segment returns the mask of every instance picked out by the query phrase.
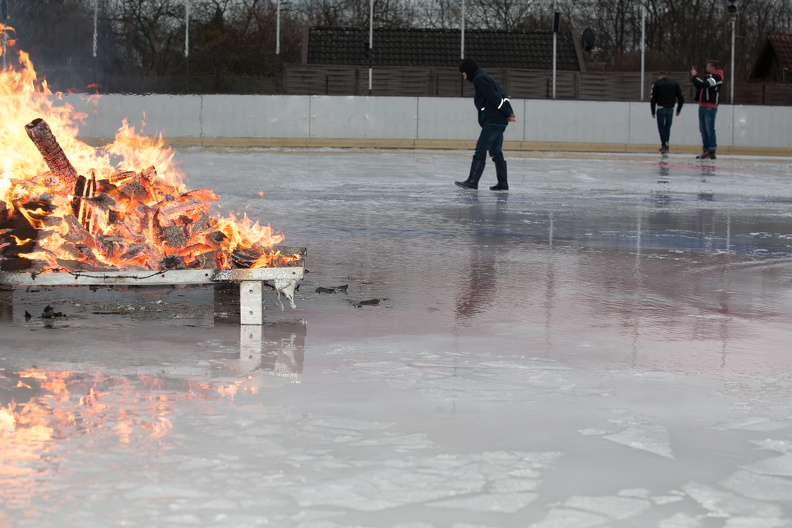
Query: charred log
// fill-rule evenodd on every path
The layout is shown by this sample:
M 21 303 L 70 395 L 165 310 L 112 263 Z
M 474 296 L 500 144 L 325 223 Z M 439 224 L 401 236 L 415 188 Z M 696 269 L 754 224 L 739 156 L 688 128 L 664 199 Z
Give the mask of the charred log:
M 15 258 L 22 254 L 34 251 L 40 232 L 35 226 L 31 224 L 31 220 L 43 225 L 43 221 L 52 209 L 51 204 L 36 202 L 28 202 L 17 207 L 26 211 L 26 215 L 17 215 L 7 216 L 5 220 L 0 222 L 0 256 L 7 258 Z
M 208 269 L 213 268 L 217 266 L 217 256 L 215 251 L 199 254 L 194 256 L 192 261 L 189 263 L 188 268 L 193 269 Z
M 128 261 L 134 260 L 146 255 L 146 244 L 141 243 L 131 245 L 122 255 L 121 258 Z
M 116 172 L 109 176 L 108 181 L 112 184 L 116 185 L 122 184 L 131 179 L 137 174 L 135 171 L 124 171 L 120 172 Z
M 128 243 L 123 238 L 116 236 L 109 236 L 101 235 L 96 238 L 100 249 L 103 255 L 110 260 L 116 259 L 126 251 L 128 247 Z
M 177 256 L 167 256 L 159 261 L 161 269 L 166 270 L 183 270 L 187 269 L 187 266 L 182 258 Z
M 34 267 L 35 261 L 22 257 L 13 257 L 11 258 L 4 258 L 0 259 L 0 271 L 14 272 L 19 271 L 27 271 Z
M 153 201 L 153 194 L 150 188 L 151 182 L 144 178 L 140 174 L 136 174 L 132 179 L 117 187 L 111 194 L 119 193 L 130 200 L 143 204 L 147 204 Z
M 36 146 L 50 170 L 61 182 L 71 186 L 77 179 L 79 175 L 63 151 L 48 124 L 42 118 L 38 118 L 26 125 L 26 131 L 29 137 Z
M 173 248 L 184 247 L 187 241 L 187 238 L 181 226 L 175 225 L 170 225 L 162 228 L 164 237 L 168 245 Z
M 255 248 L 245 249 L 236 248 L 231 254 L 231 261 L 240 268 L 250 268 L 264 253 L 260 250 Z
M 73 256 L 75 260 L 79 262 L 79 269 L 84 271 L 89 270 L 93 271 L 107 269 L 111 267 L 98 260 L 92 249 L 89 245 L 79 243 L 75 244 L 65 242 L 58 247 L 65 254 Z M 67 269 L 77 269 L 71 267 Z
M 214 231 L 207 237 L 209 241 L 218 245 L 228 238 L 223 232 L 219 231 Z

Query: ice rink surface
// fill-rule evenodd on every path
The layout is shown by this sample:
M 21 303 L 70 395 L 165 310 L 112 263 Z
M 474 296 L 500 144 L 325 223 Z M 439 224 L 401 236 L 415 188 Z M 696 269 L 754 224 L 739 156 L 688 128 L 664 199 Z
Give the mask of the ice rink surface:
M 115 289 L 59 288 L 0 292 L 0 451 L 0 527 L 355 527 L 456 528 L 560 527 L 765 528 L 792 525 L 792 159 L 731 157 L 701 163 L 690 156 L 524 154 L 508 157 L 511 192 L 493 193 L 494 167 L 489 163 L 477 193 L 453 186 L 467 175 L 470 152 L 192 149 L 175 153 L 191 189 L 212 188 L 220 195 L 222 211 L 243 213 L 284 233 L 284 245 L 308 247 L 307 274 L 294 299 L 298 308 L 281 310 L 274 292 L 265 293 L 265 326 L 240 328 L 224 296 L 205 287 Z M 42 319 L 47 304 L 64 317 Z

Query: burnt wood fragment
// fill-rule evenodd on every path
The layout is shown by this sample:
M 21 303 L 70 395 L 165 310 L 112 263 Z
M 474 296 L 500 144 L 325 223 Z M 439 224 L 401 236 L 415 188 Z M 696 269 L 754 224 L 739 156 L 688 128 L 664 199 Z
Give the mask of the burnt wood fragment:
M 41 154 L 50 171 L 62 182 L 70 186 L 75 182 L 79 175 L 63 151 L 48 124 L 42 118 L 38 118 L 26 125 L 26 132 Z
M 320 287 L 316 288 L 316 293 L 326 294 L 341 293 L 347 293 L 348 288 L 349 284 L 345 285 L 332 287 Z
M 164 237 L 168 245 L 173 248 L 186 246 L 187 238 L 181 226 L 177 225 L 162 227 Z
M 23 257 L 12 256 L 8 257 L 3 255 L 4 258 L 0 259 L 0 271 L 14 272 L 21 271 L 27 271 L 34 267 L 34 261 Z
M 238 248 L 231 252 L 231 259 L 234 264 L 241 268 L 250 268 L 263 254 L 263 252 L 257 248 L 242 249 Z
M 164 270 L 184 270 L 188 268 L 184 261 L 181 257 L 171 255 L 159 260 L 160 267 Z

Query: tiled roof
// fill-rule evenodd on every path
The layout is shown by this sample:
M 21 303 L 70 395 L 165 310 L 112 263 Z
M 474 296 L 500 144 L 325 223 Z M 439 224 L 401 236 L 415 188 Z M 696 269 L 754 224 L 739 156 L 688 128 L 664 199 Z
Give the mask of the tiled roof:
M 461 43 L 461 30 L 410 29 L 374 29 L 372 66 L 456 67 L 460 59 Z M 475 59 L 482 68 L 505 68 L 552 69 L 552 45 L 553 37 L 551 32 L 517 32 L 465 30 L 465 56 Z M 307 56 L 307 64 L 342 65 L 369 65 L 366 53 L 369 41 L 369 31 L 346 28 L 309 28 Z M 557 36 L 557 70 L 580 71 L 580 66 L 572 35 L 560 32 Z
M 792 34 L 770 34 L 768 38 L 782 66 L 792 71 Z
M 784 81 L 788 82 L 792 81 L 792 34 L 784 34 L 777 33 L 773 34 L 769 34 L 753 68 L 751 75 L 751 80 L 762 80 L 774 82 Z

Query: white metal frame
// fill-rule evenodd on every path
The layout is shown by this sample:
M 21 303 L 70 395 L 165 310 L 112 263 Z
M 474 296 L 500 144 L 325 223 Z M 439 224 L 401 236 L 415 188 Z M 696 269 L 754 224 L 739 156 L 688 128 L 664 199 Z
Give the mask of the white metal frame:
M 294 308 L 293 296 L 296 285 L 304 276 L 304 267 L 284 267 L 282 268 L 266 268 L 215 270 L 200 269 L 196 270 L 130 271 L 70 271 L 46 273 L 14 272 L 0 272 L 0 284 L 11 286 L 33 286 L 136 285 L 140 286 L 165 285 L 210 284 L 226 282 L 238 282 L 240 289 L 240 324 L 245 325 L 263 325 L 263 297 L 264 281 L 271 281 L 279 295 L 284 294 Z

